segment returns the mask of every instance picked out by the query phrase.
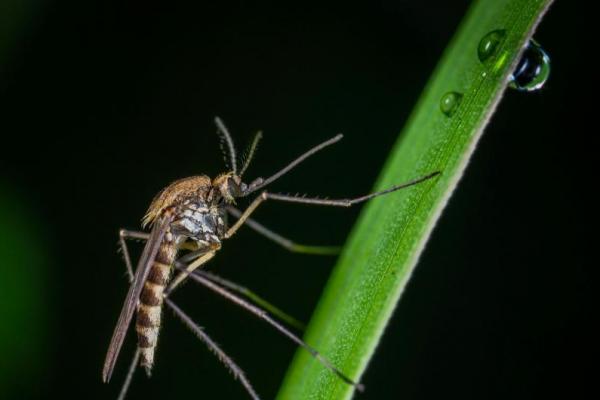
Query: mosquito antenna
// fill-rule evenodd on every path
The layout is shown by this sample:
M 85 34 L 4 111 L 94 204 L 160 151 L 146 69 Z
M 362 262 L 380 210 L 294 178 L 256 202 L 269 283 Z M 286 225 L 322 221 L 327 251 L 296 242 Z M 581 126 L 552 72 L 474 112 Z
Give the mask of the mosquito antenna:
M 200 327 L 171 300 L 169 298 L 165 298 L 165 302 L 184 323 L 200 340 L 206 344 L 210 351 L 214 353 L 217 357 L 241 383 L 253 400 L 260 400 L 260 399 L 242 370 Z
M 139 348 L 137 348 L 131 363 L 125 380 L 123 384 L 120 392 L 116 400 L 124 400 L 127 393 L 132 380 L 133 376 L 138 364 L 140 356 L 140 352 Z
M 267 312 L 249 303 L 238 296 L 230 292 L 224 288 L 196 273 L 192 273 L 188 276 L 195 281 L 210 289 L 258 317 L 262 319 L 297 344 L 304 348 L 319 362 L 346 383 L 352 386 L 360 392 L 364 391 L 364 386 L 360 383 L 355 382 L 347 376 L 331 363 L 328 359 L 323 356 L 315 349 L 309 345 L 281 324 L 269 316 Z M 178 265 L 177 269 L 182 269 Z
M 246 151 L 243 158 L 243 165 L 241 170 L 238 176 L 242 177 L 249 165 L 256 151 L 259 142 L 262 138 L 262 131 L 258 131 L 255 135 L 250 145 Z
M 231 170 L 237 175 L 237 160 L 236 153 L 233 140 L 228 130 L 221 119 L 217 116 L 215 119 L 215 123 L 217 127 L 217 133 L 221 140 L 221 148 L 225 157 L 225 160 Z M 227 150 L 226 152 L 223 145 L 227 145 Z M 226 157 L 229 156 L 229 158 Z
M 334 137 L 314 147 L 303 154 L 297 158 L 285 167 L 270 177 L 264 180 L 261 177 L 252 182 L 244 192 L 242 196 L 246 196 L 266 186 L 282 176 L 288 172 L 310 156 L 318 152 L 324 148 L 333 144 L 337 142 L 343 138 L 343 134 L 339 134 Z

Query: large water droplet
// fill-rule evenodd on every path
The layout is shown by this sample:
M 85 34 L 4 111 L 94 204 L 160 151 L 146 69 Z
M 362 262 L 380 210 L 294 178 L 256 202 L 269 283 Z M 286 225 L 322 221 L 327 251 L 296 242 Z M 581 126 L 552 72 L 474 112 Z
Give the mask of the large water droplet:
M 478 47 L 478 57 L 481 62 L 485 62 L 492 57 L 497 53 L 500 46 L 504 40 L 506 36 L 506 31 L 501 29 L 495 30 L 488 33 L 480 40 Z
M 520 91 L 534 91 L 543 87 L 549 76 L 550 72 L 550 59 L 546 52 L 542 49 L 538 43 L 531 39 L 511 77 L 510 87 Z
M 440 109 L 446 116 L 451 117 L 455 113 L 459 105 L 462 100 L 463 95 L 457 92 L 451 91 L 453 92 L 448 92 L 444 94 L 441 98 L 440 103 Z

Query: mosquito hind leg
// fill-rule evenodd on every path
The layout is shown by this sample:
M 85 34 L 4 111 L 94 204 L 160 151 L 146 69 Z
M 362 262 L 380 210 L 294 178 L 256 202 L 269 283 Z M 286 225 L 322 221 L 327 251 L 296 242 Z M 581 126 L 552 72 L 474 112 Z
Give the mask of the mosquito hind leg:
M 122 229 L 119 232 L 119 243 L 120 249 L 123 255 L 130 280 L 130 282 L 133 278 L 133 271 L 131 259 L 126 240 L 147 241 L 150 235 L 150 234 L 145 232 Z M 189 254 L 198 254 L 195 258 L 204 253 L 203 251 L 199 250 L 197 244 L 194 242 L 186 242 L 181 245 L 181 249 L 193 251 Z
M 361 392 L 364 390 L 364 386 L 360 383 L 354 381 L 348 377 L 336 367 L 326 358 L 315 349 L 274 319 L 264 310 L 249 303 L 240 297 L 230 292 L 226 289 L 200 275 L 197 270 L 197 272 L 190 274 L 190 278 L 200 284 L 212 290 L 237 305 L 248 311 L 252 314 L 263 320 L 281 333 L 306 350 L 318 361 L 325 367 L 332 372 L 339 378 L 346 383 L 352 386 L 357 390 Z
M 146 241 L 150 235 L 143 232 L 126 230 L 122 228 L 119 232 L 119 244 L 125 263 L 129 280 L 131 283 L 134 275 L 130 256 L 126 240 L 139 240 Z M 124 400 L 130 386 L 134 374 L 139 362 L 140 354 L 139 347 L 135 352 L 129 367 L 125 380 L 122 385 L 121 389 L 117 398 L 117 400 Z
M 182 321 L 202 342 L 206 344 L 210 351 L 228 368 L 235 378 L 239 380 L 253 400 L 261 400 L 250 383 L 244 372 L 201 328 L 170 299 L 166 297 L 165 302 Z
M 130 386 L 133 376 L 138 365 L 140 356 L 140 352 L 139 347 L 136 351 L 132 360 L 124 382 L 117 398 L 117 400 L 124 400 Z
M 243 286 L 207 271 L 198 268 L 194 273 L 202 276 L 210 280 L 215 283 L 233 291 L 243 296 L 258 306 L 264 309 L 282 321 L 295 328 L 301 331 L 305 331 L 305 324 L 288 314 L 261 297 L 251 290 Z
M 258 233 L 278 244 L 289 251 L 299 253 L 318 255 L 338 255 L 342 247 L 336 246 L 321 246 L 305 245 L 297 243 L 273 231 L 251 218 L 246 218 L 245 225 L 246 225 Z M 238 209 L 230 205 L 227 210 L 230 214 L 237 218 L 241 217 L 243 213 Z
M 210 280 L 215 283 L 231 290 L 243 296 L 255 304 L 263 308 L 281 320 L 293 327 L 301 331 L 305 330 L 305 324 L 285 312 L 261 297 L 257 294 L 248 288 L 210 272 L 200 269 L 195 269 L 193 273 L 200 275 Z M 188 254 L 177 260 L 175 264 L 176 268 L 180 270 L 180 275 L 183 275 L 187 279 L 191 273 L 187 269 L 187 264 L 198 258 L 204 254 L 197 251 Z M 165 297 L 171 295 L 172 290 L 165 292 Z
M 123 229 L 119 229 L 119 245 L 125 262 L 128 275 L 130 283 L 132 282 L 134 275 L 131 259 L 126 240 L 139 240 L 144 241 L 148 240 L 150 235 L 148 233 Z

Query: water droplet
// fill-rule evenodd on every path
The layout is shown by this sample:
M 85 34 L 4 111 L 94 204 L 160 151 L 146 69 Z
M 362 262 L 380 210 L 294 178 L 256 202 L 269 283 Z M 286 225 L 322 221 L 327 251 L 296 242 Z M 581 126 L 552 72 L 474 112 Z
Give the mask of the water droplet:
M 444 94 L 441 98 L 440 103 L 440 109 L 446 116 L 451 117 L 456 111 L 461 101 L 462 101 L 463 95 L 457 92 L 448 92 Z
M 531 39 L 511 77 L 510 87 L 520 91 L 534 91 L 543 87 L 549 76 L 550 72 L 550 59 L 546 52 L 542 49 L 538 43 Z
M 481 62 L 485 62 L 496 54 L 501 44 L 504 40 L 506 36 L 506 30 L 495 30 L 486 34 L 480 41 L 478 47 L 478 57 Z

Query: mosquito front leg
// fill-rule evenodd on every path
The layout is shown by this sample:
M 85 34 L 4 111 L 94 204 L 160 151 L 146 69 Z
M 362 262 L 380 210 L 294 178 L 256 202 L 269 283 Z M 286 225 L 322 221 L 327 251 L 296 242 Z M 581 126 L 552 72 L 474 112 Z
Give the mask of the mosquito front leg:
M 256 209 L 259 205 L 267 199 L 267 192 L 263 192 L 253 201 L 239 217 L 235 224 L 228 229 L 224 236 L 227 239 L 233 236 L 237 231 L 246 221 L 249 217 Z
M 339 254 L 341 248 L 338 246 L 315 246 L 299 244 L 269 229 L 252 218 L 246 218 L 246 225 L 258 233 L 278 244 L 288 250 L 292 252 L 320 255 L 334 255 Z M 226 210 L 235 217 L 240 218 L 242 214 L 240 210 L 230 205 Z
M 329 199 L 311 198 L 263 192 L 254 200 L 240 216 L 236 223 L 225 233 L 225 238 L 229 238 L 234 235 L 241 226 L 247 221 L 250 216 L 258 207 L 261 204 L 268 199 L 304 204 L 343 207 L 349 207 L 356 204 L 364 202 L 376 197 L 400 190 L 412 186 L 430 179 L 440 174 L 440 172 L 435 172 L 402 184 L 394 186 L 385 190 L 354 198 L 344 199 Z
M 358 197 L 346 199 L 330 199 L 310 198 L 278 194 L 266 193 L 266 198 L 282 201 L 305 204 L 329 206 L 342 207 L 349 207 L 359 203 L 365 202 L 376 197 L 397 191 L 420 183 L 430 179 L 440 174 L 440 172 L 438 171 L 402 184 L 394 186 L 388 189 Z

